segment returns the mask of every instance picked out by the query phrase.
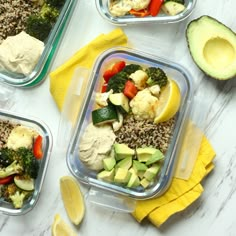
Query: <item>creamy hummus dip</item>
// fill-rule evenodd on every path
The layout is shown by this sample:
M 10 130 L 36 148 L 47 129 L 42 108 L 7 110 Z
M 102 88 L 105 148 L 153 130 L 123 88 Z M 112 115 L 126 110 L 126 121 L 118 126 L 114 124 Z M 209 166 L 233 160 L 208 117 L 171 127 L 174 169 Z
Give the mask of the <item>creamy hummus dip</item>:
M 22 126 L 16 126 L 11 132 L 8 138 L 6 146 L 10 149 L 16 150 L 17 149 L 21 147 L 24 147 L 28 149 L 31 149 L 33 144 L 34 139 L 38 134 L 37 132 L 29 128 Z
M 31 73 L 38 61 L 43 51 L 44 47 L 44 43 L 41 41 L 27 34 L 27 33 L 23 31 L 15 36 L 10 36 L 5 39 L 0 46 L 0 70 L 5 70 L 16 73 L 27 75 Z
M 147 8 L 151 0 L 115 0 L 114 2 L 114 0 L 110 2 L 110 13 L 115 16 L 122 16 L 126 14 L 132 9 L 138 11 Z
M 80 159 L 89 169 L 94 170 L 99 170 L 103 169 L 103 163 L 102 161 L 107 155 L 110 152 L 116 138 L 116 137 L 110 125 L 96 126 L 94 126 L 91 122 L 87 127 L 80 141 L 79 148 L 79 157 Z

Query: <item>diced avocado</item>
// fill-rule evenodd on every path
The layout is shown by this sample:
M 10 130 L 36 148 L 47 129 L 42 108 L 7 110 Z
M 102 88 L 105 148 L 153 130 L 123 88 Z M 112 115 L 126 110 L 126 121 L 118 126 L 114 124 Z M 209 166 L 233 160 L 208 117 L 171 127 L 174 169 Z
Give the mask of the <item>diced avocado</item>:
M 145 164 L 140 162 L 136 160 L 133 160 L 133 168 L 136 172 L 137 173 L 144 171 L 146 171 L 148 169 L 146 165 Z
M 142 188 L 146 188 L 150 185 L 150 181 L 145 178 L 144 178 L 140 181 L 140 185 L 144 187 Z
M 132 166 L 129 170 L 129 171 L 132 175 L 133 173 L 136 174 L 137 174 L 137 173 L 133 167 Z
M 127 157 L 123 159 L 116 164 L 116 168 L 123 168 L 128 170 L 132 165 L 132 157 Z
M 168 15 L 169 15 L 173 16 L 178 14 L 184 10 L 185 10 L 185 6 L 183 4 L 175 2 L 176 1 L 167 1 L 169 2 L 165 2 L 162 6 L 161 8 L 163 12 L 167 14 Z
M 137 157 L 140 162 L 147 162 L 155 153 L 157 149 L 155 148 L 150 147 L 147 147 L 143 148 L 137 148 L 136 151 Z
M 127 187 L 131 188 L 134 187 L 132 188 L 139 186 L 140 185 L 140 181 L 138 176 L 134 173 L 132 173 L 127 185 Z
M 113 169 L 116 164 L 116 161 L 114 156 L 109 156 L 111 157 L 105 158 L 103 160 L 103 166 L 105 170 L 109 171 Z
M 146 165 L 149 165 L 161 160 L 164 159 L 164 154 L 158 149 L 156 149 L 156 152 L 150 157 L 146 163 Z
M 132 149 L 127 146 L 129 145 L 116 143 L 115 142 L 114 147 L 115 152 L 116 160 L 120 160 L 125 158 L 128 157 L 132 157 L 135 153 L 136 152 Z
M 160 168 L 161 167 L 157 164 L 154 164 L 146 170 L 143 177 L 150 181 L 154 179 L 154 178 L 157 174 Z
M 113 182 L 115 173 L 114 167 L 113 169 L 109 171 L 105 170 L 102 171 L 97 174 L 97 179 L 103 180 L 109 182 Z
M 234 31 L 216 19 L 205 15 L 191 21 L 188 25 L 186 31 L 186 37 L 188 45 L 189 50 L 192 57 L 197 66 L 206 74 L 211 77 L 215 79 L 223 80 L 227 80 L 235 77 L 236 73 L 236 35 Z
M 114 178 L 114 182 L 117 183 L 121 183 L 125 184 L 128 183 L 129 179 L 131 175 L 131 174 L 127 169 L 121 168 L 117 168 L 116 171 Z
M 137 174 L 140 179 L 142 179 L 144 175 L 145 171 L 138 171 L 138 173 Z

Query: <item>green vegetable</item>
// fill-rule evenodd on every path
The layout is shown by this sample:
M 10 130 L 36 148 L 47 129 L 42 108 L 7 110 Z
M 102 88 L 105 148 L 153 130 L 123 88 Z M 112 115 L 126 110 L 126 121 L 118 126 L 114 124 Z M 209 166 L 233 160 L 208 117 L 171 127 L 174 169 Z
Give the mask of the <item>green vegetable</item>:
M 17 150 L 18 157 L 19 155 L 21 159 L 21 163 L 23 167 L 24 171 L 24 173 L 28 175 L 32 178 L 36 179 L 38 174 L 39 167 L 39 163 L 34 156 L 31 150 L 30 150 L 26 148 L 22 147 Z
M 168 80 L 167 76 L 163 70 L 159 68 L 155 67 L 150 67 L 146 69 L 146 72 L 148 76 L 148 80 L 146 82 L 149 86 L 158 85 L 161 87 L 165 86 L 167 84 Z
M 58 9 L 54 7 L 47 4 L 44 4 L 41 9 L 41 10 L 39 14 L 42 18 L 47 19 L 51 24 L 56 22 L 57 18 L 58 17 L 60 13 Z
M 113 76 L 109 79 L 106 91 L 108 92 L 109 91 L 112 89 L 113 91 L 113 93 L 118 93 L 123 92 L 125 85 L 125 84 L 128 79 L 128 74 L 122 70 L 123 71 L 119 72 Z
M 55 7 L 59 9 L 63 6 L 66 1 L 67 0 L 45 0 L 45 2 L 51 6 Z
M 126 65 L 122 71 L 123 72 L 127 73 L 129 75 L 133 73 L 138 70 L 142 70 L 142 67 L 140 65 L 134 64 L 128 64 L 130 65 Z
M 185 4 L 185 0 L 165 0 L 164 3 L 167 2 L 171 1 L 174 2 L 181 4 L 185 5 L 183 4 Z
M 0 178 L 4 178 L 11 175 L 21 173 L 23 170 L 22 166 L 18 163 L 16 162 L 18 161 L 13 161 L 10 165 L 4 168 L 1 168 L 0 171 Z
M 32 15 L 28 17 L 26 24 L 26 32 L 30 35 L 42 41 L 44 41 L 48 36 L 52 28 L 52 23 L 48 19 L 41 16 L 36 15 Z

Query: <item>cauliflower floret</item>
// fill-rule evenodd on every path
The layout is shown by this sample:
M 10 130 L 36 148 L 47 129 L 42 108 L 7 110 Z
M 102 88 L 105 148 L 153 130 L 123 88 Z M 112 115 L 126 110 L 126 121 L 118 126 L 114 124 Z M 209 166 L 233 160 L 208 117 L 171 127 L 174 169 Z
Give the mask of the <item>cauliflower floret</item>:
M 131 5 L 132 9 L 136 10 L 137 11 L 147 8 L 151 0 L 124 0 L 122 1 L 130 5 Z
M 96 93 L 95 98 L 95 100 L 98 105 L 104 107 L 102 106 L 106 106 L 108 105 L 108 101 L 107 103 L 109 96 L 109 95 L 113 93 L 113 92 L 112 88 L 110 91 L 102 93 Z
M 149 89 L 152 95 L 156 96 L 157 98 L 159 96 L 160 92 L 160 86 L 159 85 L 156 85 L 149 87 Z
M 158 103 L 158 101 L 157 97 L 153 96 L 148 88 L 138 92 L 134 98 L 130 101 L 130 106 L 134 115 L 137 120 L 146 119 L 154 119 L 155 115 L 155 111 Z
M 143 90 L 146 86 L 146 82 L 148 78 L 148 77 L 147 73 L 142 70 L 138 70 L 136 71 L 129 76 L 129 78 L 130 78 L 134 81 L 135 85 L 139 90 Z

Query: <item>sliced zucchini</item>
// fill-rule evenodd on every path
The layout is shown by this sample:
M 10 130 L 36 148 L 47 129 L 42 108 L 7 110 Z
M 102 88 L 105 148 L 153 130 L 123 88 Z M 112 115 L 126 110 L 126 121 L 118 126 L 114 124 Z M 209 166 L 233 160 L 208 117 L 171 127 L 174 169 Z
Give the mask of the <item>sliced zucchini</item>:
M 108 106 L 98 109 L 92 111 L 92 121 L 94 125 L 99 125 L 109 123 L 111 123 L 117 120 L 118 120 L 117 112 L 115 107 L 111 105 L 108 105 Z
M 27 191 L 31 191 L 34 190 L 34 179 L 32 178 L 24 178 L 19 176 L 15 176 L 14 178 L 14 182 L 16 185 L 18 187 L 23 190 Z
M 122 93 L 113 93 L 115 94 L 110 94 L 109 97 L 110 102 L 118 108 L 120 112 L 124 114 L 129 112 L 130 109 L 129 104 L 129 99 Z

